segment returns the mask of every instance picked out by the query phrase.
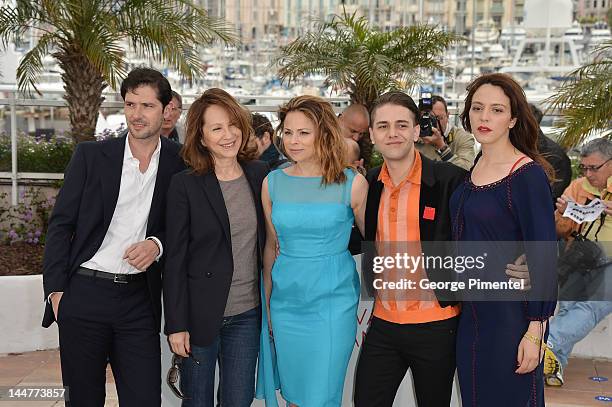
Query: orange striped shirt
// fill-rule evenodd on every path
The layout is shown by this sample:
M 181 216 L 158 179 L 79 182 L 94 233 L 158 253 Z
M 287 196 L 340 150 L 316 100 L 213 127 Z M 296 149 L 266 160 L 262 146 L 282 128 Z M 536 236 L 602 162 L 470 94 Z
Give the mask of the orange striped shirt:
M 421 255 L 419 221 L 419 210 L 422 163 L 419 152 L 415 150 L 415 159 L 412 167 L 405 179 L 395 186 L 384 163 L 378 178 L 384 185 L 379 205 L 376 241 L 379 256 L 393 256 L 397 253 L 406 253 L 411 256 L 417 256 Z M 415 288 L 409 295 L 403 290 L 387 290 L 377 295 L 374 307 L 374 316 L 393 323 L 423 323 L 447 319 L 458 315 L 460 310 L 459 306 L 445 307 L 440 307 L 433 291 Z M 420 268 L 411 275 L 406 269 L 392 270 L 386 277 L 391 277 L 391 281 L 398 281 L 403 278 L 415 281 L 417 288 L 419 279 L 426 278 L 426 272 Z

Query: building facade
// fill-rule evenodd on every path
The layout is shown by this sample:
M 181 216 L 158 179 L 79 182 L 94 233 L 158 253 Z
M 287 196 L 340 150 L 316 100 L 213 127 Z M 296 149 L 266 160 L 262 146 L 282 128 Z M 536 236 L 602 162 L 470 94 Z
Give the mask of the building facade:
M 610 8 L 612 8 L 612 0 L 574 0 L 575 8 L 575 19 L 578 20 L 584 18 L 590 18 L 595 19 L 601 21 L 606 21 L 607 17 L 607 13 Z
M 501 29 L 512 24 L 520 24 L 523 19 L 523 9 L 526 0 L 196 0 L 214 16 L 222 17 L 234 25 L 244 43 L 258 40 L 267 34 L 280 35 L 284 38 L 292 39 L 304 32 L 313 29 L 319 21 L 328 21 L 335 14 L 341 14 L 343 10 L 368 18 L 372 25 L 386 31 L 392 30 L 398 27 L 413 25 L 420 22 L 437 25 L 446 30 L 462 34 L 468 34 L 474 22 L 485 21 L 492 21 L 497 28 Z M 577 0 L 582 14 L 597 13 L 604 15 L 611 0 Z

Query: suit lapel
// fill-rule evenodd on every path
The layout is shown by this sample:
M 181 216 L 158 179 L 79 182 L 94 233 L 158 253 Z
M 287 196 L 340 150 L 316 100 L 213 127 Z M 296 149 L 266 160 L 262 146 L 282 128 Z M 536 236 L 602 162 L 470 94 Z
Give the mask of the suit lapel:
M 256 207 L 257 205 L 257 201 L 255 196 L 255 192 L 259 189 L 256 184 L 255 175 L 252 170 L 248 163 L 243 163 L 241 162 L 240 164 L 242 168 L 246 178 L 248 182 L 255 201 Z
M 103 162 L 101 168 L 104 172 L 101 178 L 104 213 L 104 228 L 105 234 L 108 229 L 115 209 L 118 198 L 120 188 L 124 153 L 127 137 L 125 136 L 119 139 L 107 142 L 103 149 Z
M 261 219 L 264 219 L 263 210 L 261 199 L 261 178 L 258 179 L 257 175 L 254 170 L 253 166 L 247 162 L 245 163 L 240 163 L 242 167 L 250 187 L 250 188 L 255 206 L 256 213 L 258 221 L 257 224 L 258 250 L 258 254 L 262 259 L 264 242 L 263 238 L 265 235 L 265 226 Z
M 439 202 L 439 195 L 436 188 L 433 163 L 421 154 L 422 164 L 422 170 L 419 205 L 419 223 L 420 239 L 422 242 L 426 242 L 435 240 L 435 225 L 440 222 L 435 219 L 425 219 L 424 215 L 425 207 L 436 208 Z M 439 216 L 440 210 L 436 210 L 437 215 L 433 216 Z
M 151 230 L 155 230 L 156 224 L 160 217 L 160 213 L 163 209 L 163 194 L 167 191 L 170 178 L 171 170 L 172 170 L 171 165 L 170 154 L 167 148 L 165 148 L 165 140 L 162 136 L 157 173 L 151 205 L 147 222 L 147 230 L 146 235 L 149 236 Z
M 374 241 L 376 237 L 377 224 L 378 220 L 378 213 L 382 192 L 385 185 L 377 179 L 380 172 L 380 168 L 373 173 L 370 182 L 365 213 L 365 223 L 366 227 L 365 236 L 365 241 Z
M 212 170 L 200 177 L 205 194 L 208 200 L 221 224 L 225 236 L 229 244 L 231 245 L 231 236 L 229 219 L 225 203 L 219 183 L 214 172 Z
M 261 191 L 261 181 L 258 181 L 257 176 L 254 172 L 252 167 L 247 163 L 240 163 L 242 167 L 250 187 L 254 202 L 256 210 L 258 214 L 263 210 L 261 200 L 261 196 L 259 196 Z

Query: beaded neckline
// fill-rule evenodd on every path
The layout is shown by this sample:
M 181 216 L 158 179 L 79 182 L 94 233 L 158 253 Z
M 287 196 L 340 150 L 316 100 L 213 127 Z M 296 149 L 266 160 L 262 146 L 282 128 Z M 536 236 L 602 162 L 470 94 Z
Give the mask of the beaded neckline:
M 538 165 L 534 160 L 518 168 L 518 169 L 502 178 L 492 183 L 487 184 L 479 186 L 474 184 L 471 179 L 471 172 L 466 175 L 466 182 L 470 189 L 475 190 L 485 190 L 492 189 L 500 185 L 509 181 L 515 176 L 519 174 L 528 168 L 533 166 L 534 164 Z

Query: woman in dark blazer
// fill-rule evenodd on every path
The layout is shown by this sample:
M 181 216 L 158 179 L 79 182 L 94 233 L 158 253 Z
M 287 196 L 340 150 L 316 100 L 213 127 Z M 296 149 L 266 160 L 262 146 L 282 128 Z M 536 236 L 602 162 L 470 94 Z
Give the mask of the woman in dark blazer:
M 182 154 L 190 169 L 175 175 L 168 190 L 166 260 L 163 282 L 165 329 L 173 352 L 181 356 L 181 389 L 185 397 L 182 406 L 213 406 L 215 366 L 218 359 L 220 368 L 220 389 L 218 393 L 221 405 L 239 407 L 250 406 L 254 395 L 255 369 L 259 347 L 260 320 L 260 287 L 261 253 L 265 240 L 265 229 L 260 197 L 262 181 L 268 172 L 266 163 L 252 160 L 258 150 L 252 140 L 251 115 L 224 90 L 212 88 L 208 90 L 192 104 L 187 116 L 186 138 Z

